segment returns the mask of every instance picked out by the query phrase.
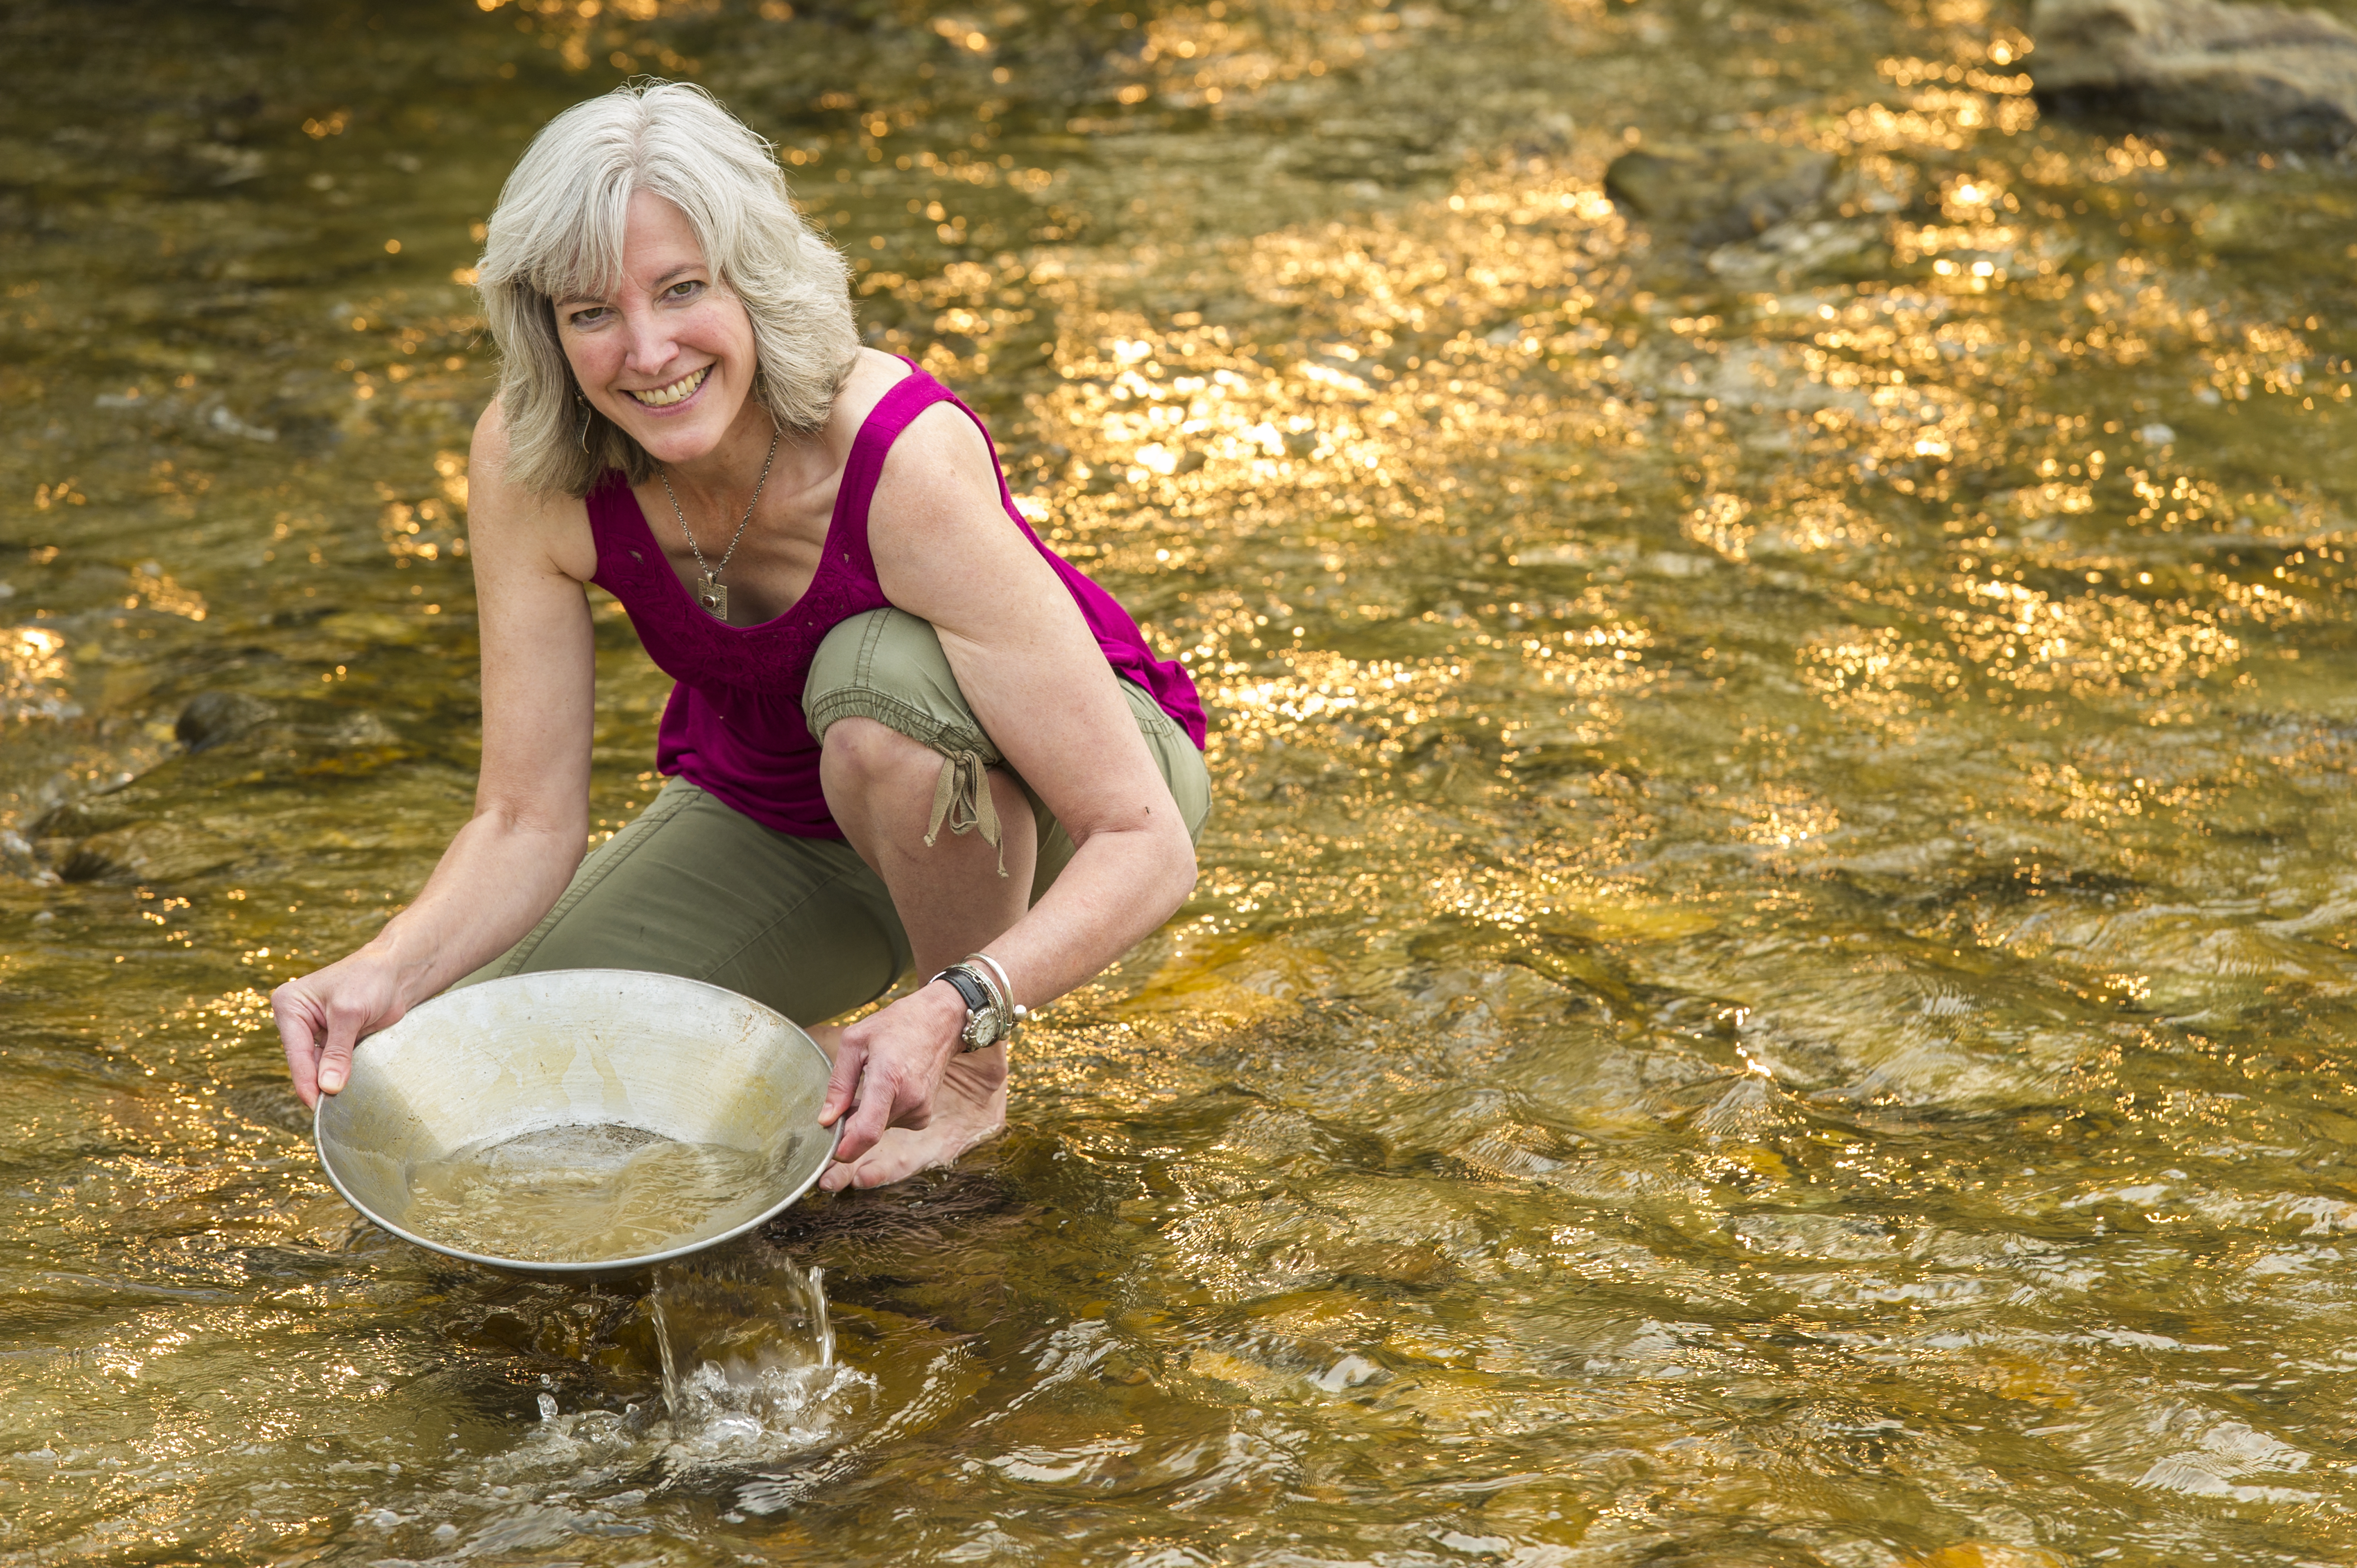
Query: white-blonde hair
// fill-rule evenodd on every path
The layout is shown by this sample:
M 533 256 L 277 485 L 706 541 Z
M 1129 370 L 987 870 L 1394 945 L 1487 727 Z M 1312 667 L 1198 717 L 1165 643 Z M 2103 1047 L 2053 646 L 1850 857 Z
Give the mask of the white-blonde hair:
M 536 135 L 502 188 L 477 270 L 477 286 L 503 362 L 500 395 L 510 448 L 508 479 L 528 489 L 585 495 L 608 469 L 621 468 L 634 484 L 653 477 L 656 465 L 637 442 L 581 401 L 559 339 L 554 300 L 608 293 L 620 276 L 629 203 L 641 189 L 667 198 L 686 215 L 716 283 L 742 302 L 751 321 L 758 372 L 753 392 L 784 427 L 812 433 L 823 425 L 857 353 L 845 261 L 795 210 L 771 146 L 694 84 L 641 80 L 567 109 Z

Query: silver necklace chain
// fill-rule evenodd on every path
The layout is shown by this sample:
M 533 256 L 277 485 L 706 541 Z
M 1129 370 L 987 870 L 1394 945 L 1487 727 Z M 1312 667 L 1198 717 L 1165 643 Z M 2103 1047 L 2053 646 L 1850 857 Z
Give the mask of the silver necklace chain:
M 721 572 L 726 568 L 753 514 L 765 487 L 781 435 L 781 430 L 773 431 L 773 436 L 755 490 L 737 528 L 716 567 L 707 563 L 694 539 L 664 469 L 659 466 L 658 472 L 687 542 L 707 584 L 716 584 Z

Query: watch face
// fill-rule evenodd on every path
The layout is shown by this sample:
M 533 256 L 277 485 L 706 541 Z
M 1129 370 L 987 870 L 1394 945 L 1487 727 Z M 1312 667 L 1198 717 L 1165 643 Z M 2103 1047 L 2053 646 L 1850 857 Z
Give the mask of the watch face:
M 968 1016 L 958 1036 L 963 1050 L 970 1051 L 985 1047 L 996 1039 L 997 1017 L 990 1004 L 990 994 L 972 971 L 963 966 L 953 966 L 935 978 L 949 983 L 965 1004 Z

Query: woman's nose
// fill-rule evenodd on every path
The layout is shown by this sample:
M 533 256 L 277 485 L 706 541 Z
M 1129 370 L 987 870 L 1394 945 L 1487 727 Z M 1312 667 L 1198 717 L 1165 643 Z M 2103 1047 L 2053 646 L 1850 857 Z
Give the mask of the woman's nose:
M 650 374 L 663 369 L 675 355 L 675 341 L 658 314 L 649 309 L 625 312 L 624 325 L 628 338 L 627 368 L 636 374 Z

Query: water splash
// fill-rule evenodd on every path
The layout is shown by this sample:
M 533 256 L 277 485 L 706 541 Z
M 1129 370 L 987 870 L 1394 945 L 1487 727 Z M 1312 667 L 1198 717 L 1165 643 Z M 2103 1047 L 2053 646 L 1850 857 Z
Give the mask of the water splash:
M 537 1394 L 537 1418 L 515 1447 L 488 1463 L 479 1479 L 485 1487 L 509 1487 L 517 1498 L 595 1498 L 608 1487 L 628 1488 L 616 1496 L 644 1497 L 653 1473 L 656 1492 L 780 1466 L 802 1466 L 851 1445 L 872 1425 L 880 1390 L 874 1377 L 839 1362 L 822 1273 L 759 1247 L 661 1271 L 613 1329 L 611 1344 L 659 1375 L 660 1399 L 609 1409 L 594 1405 L 565 1412 L 561 1389 Z
M 612 1353 L 659 1377 L 660 1402 L 651 1396 L 612 1406 L 588 1383 L 544 1375 L 515 1443 L 443 1474 L 433 1487 L 402 1493 L 399 1509 L 371 1503 L 355 1517 L 378 1538 L 439 1560 L 496 1554 L 583 1536 L 637 1536 L 670 1496 L 757 1487 L 764 1501 L 787 1482 L 835 1475 L 877 1434 L 899 1430 L 910 1411 L 881 1412 L 884 1392 L 875 1378 L 840 1362 L 822 1273 L 755 1242 L 659 1273 L 628 1305 L 586 1292 L 598 1329 L 581 1347 L 583 1358 L 619 1369 Z M 539 1301 L 554 1315 L 574 1316 L 585 1293 L 543 1286 Z
M 661 1292 L 659 1288 L 647 1298 L 648 1313 L 654 1330 L 654 1336 L 659 1356 L 665 1406 L 668 1411 L 675 1412 L 683 1405 L 683 1389 L 669 1325 L 663 1307 Z
M 821 1272 L 781 1258 L 762 1260 L 733 1255 L 724 1260 L 660 1270 L 642 1306 L 661 1370 L 674 1464 L 694 1465 L 708 1459 L 773 1459 L 830 1444 L 840 1436 L 843 1417 L 872 1402 L 873 1379 L 840 1365 Z

